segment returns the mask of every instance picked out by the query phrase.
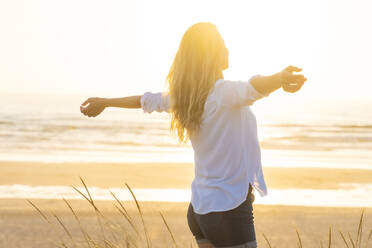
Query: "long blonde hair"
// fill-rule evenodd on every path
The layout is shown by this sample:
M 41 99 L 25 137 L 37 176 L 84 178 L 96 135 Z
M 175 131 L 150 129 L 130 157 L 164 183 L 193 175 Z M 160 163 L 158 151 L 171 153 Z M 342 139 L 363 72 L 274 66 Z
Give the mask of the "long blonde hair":
M 213 87 L 217 79 L 222 78 L 222 71 L 228 67 L 228 53 L 223 40 L 215 25 L 211 23 L 196 23 L 189 28 L 184 34 L 170 70 L 167 79 L 169 90 L 171 106 L 171 131 L 176 133 L 180 142 L 187 142 L 191 135 L 199 130 L 205 102 L 210 91 Z

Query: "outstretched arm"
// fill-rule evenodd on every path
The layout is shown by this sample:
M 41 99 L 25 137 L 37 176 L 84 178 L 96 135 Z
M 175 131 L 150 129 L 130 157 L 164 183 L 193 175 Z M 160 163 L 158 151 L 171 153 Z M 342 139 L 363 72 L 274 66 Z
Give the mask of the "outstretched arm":
M 131 96 L 119 98 L 105 98 L 104 101 L 106 107 L 110 107 L 129 108 L 141 108 L 140 99 L 141 99 L 141 95 L 136 95 L 138 96 Z
M 89 98 L 84 102 L 82 104 L 80 107 L 80 112 L 89 117 L 94 117 L 100 114 L 105 108 L 109 107 L 130 108 L 141 108 L 141 102 L 140 104 L 141 95 L 136 95 L 138 96 L 131 96 L 119 98 L 101 98 L 97 97 Z
M 260 94 L 267 95 L 276 90 L 282 87 L 285 91 L 293 93 L 298 91 L 302 87 L 304 83 L 307 79 L 301 74 L 293 74 L 293 72 L 299 72 L 303 69 L 292 66 L 289 66 L 282 71 L 277 73 L 270 76 L 266 76 L 256 77 L 251 80 L 252 85 Z

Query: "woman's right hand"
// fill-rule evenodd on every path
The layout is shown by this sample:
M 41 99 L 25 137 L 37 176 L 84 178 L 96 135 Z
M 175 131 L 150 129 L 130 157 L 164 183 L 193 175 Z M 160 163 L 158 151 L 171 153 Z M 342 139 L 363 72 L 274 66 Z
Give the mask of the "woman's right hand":
M 106 98 L 93 97 L 91 98 L 89 98 L 81 104 L 80 109 L 81 113 L 89 117 L 95 117 L 101 113 L 107 106 L 105 99 Z
M 296 92 L 301 89 L 304 83 L 307 79 L 301 74 L 293 74 L 293 72 L 298 72 L 302 71 L 302 69 L 294 66 L 289 66 L 279 73 L 280 79 L 281 84 L 284 91 L 292 93 Z

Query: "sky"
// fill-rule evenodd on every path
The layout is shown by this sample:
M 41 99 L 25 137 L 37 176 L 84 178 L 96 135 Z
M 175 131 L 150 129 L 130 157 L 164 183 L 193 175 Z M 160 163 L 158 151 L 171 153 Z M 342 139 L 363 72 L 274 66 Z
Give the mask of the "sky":
M 369 99 L 372 91 L 372 31 L 372 2 L 367 0 L 333 1 L 318 0 L 306 1 L 240 1 L 194 0 L 182 1 L 168 0 L 150 1 L 107 0 L 103 1 L 85 0 L 14 0 L 0 2 L 0 94 L 23 94 L 30 95 L 39 93 L 58 94 L 77 94 L 89 96 L 116 97 L 141 94 L 147 91 L 161 91 L 165 89 L 165 79 L 184 32 L 194 23 L 207 21 L 216 24 L 224 39 L 230 54 L 229 68 L 224 74 L 226 79 L 235 80 L 246 80 L 255 74 L 268 75 L 278 72 L 290 64 L 301 67 L 308 80 L 303 89 L 290 98 L 306 101 L 320 100 L 350 102 Z M 284 92 L 275 93 L 275 98 L 282 99 Z

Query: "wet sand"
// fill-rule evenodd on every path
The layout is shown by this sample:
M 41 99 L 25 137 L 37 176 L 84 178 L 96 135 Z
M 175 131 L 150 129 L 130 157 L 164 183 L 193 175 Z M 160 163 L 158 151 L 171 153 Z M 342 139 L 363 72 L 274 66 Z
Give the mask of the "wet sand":
M 132 188 L 189 188 L 194 175 L 194 171 L 193 164 L 189 163 L 50 163 L 28 162 L 0 162 L 0 185 L 23 184 L 37 186 L 48 185 L 81 186 L 79 175 L 83 178 L 89 186 L 106 187 L 124 187 L 126 181 Z M 265 178 L 268 188 L 275 188 L 279 189 L 290 188 L 335 189 L 339 188 L 339 185 L 345 183 L 372 183 L 372 170 L 352 169 L 307 168 L 289 168 L 263 167 Z

